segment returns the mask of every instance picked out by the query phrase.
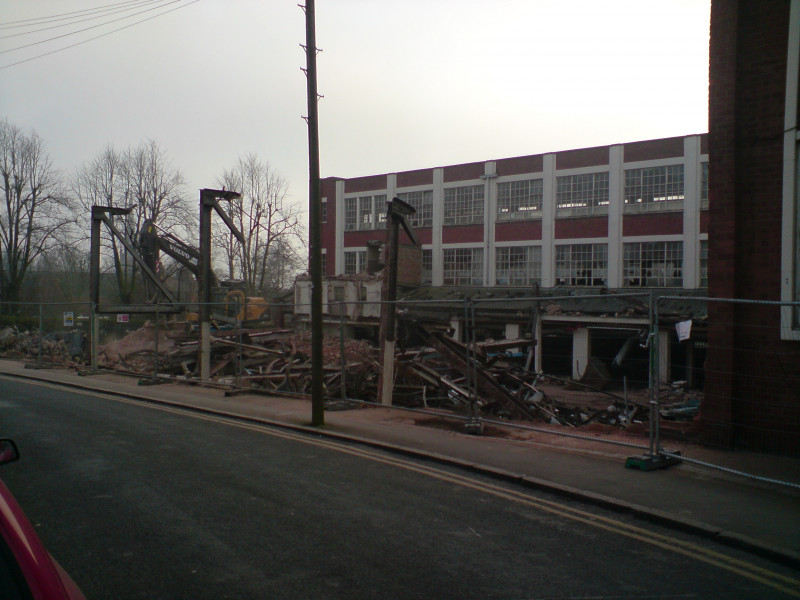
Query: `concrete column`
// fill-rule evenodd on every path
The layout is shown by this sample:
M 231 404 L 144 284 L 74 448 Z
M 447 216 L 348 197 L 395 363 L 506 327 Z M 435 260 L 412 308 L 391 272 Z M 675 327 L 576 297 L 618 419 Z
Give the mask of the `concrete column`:
M 514 323 L 505 323 L 505 339 L 517 339 L 522 337 L 521 332 L 521 325 Z M 521 348 L 517 347 L 509 350 L 515 352 L 520 352 Z
M 432 286 L 441 286 L 443 282 L 443 263 L 442 240 L 443 214 L 443 168 L 436 168 L 433 172 L 433 196 L 432 200 L 433 204 L 432 243 Z
M 587 328 L 578 328 L 573 333 L 573 346 L 572 367 L 573 379 L 579 379 L 585 371 L 591 354 L 591 341 L 590 330 Z
M 339 275 L 344 274 L 344 200 L 345 182 L 342 180 L 337 180 L 335 186 L 335 204 L 336 226 L 335 233 L 334 274 Z
M 496 267 L 495 258 L 495 230 L 496 208 L 496 161 L 487 161 L 484 166 L 484 233 L 483 240 L 484 256 L 483 283 L 484 287 L 490 286 L 494 286 L 496 281 L 495 272 Z
M 623 145 L 618 145 L 610 147 L 609 158 L 609 196 L 608 219 L 608 288 L 622 288 L 624 276 L 622 242 L 623 238 L 624 192 Z
M 450 327 L 453 331 L 452 339 L 459 342 L 463 341 L 463 327 L 464 323 L 462 319 L 456 318 L 450 319 Z
M 684 140 L 684 178 L 683 233 L 683 289 L 696 289 L 699 283 L 698 263 L 699 259 L 700 207 L 700 196 L 702 180 L 700 160 L 700 136 L 687 136 Z
M 517 339 L 521 337 L 520 330 L 521 332 L 521 326 L 516 323 L 505 323 L 505 339 Z
M 555 154 L 545 154 L 543 158 L 543 196 L 542 219 L 542 287 L 548 288 L 555 286 L 554 265 L 554 235 L 555 217 L 556 189 L 555 166 Z

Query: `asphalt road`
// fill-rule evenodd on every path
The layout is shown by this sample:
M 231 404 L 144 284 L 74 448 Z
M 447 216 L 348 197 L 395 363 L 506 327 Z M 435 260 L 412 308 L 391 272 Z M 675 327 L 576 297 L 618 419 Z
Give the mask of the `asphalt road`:
M 19 444 L 23 459 L 0 468 L 0 475 L 21 503 L 50 550 L 91 599 L 319 598 L 554 598 L 800 598 L 797 573 L 757 558 L 586 506 L 425 463 L 321 438 L 149 406 L 98 394 L 75 393 L 47 385 L 23 383 L 0 377 L 0 437 L 11 437 Z

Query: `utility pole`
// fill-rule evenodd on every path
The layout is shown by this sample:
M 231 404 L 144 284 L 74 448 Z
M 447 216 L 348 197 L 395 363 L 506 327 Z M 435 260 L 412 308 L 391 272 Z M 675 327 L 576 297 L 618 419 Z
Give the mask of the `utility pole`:
M 323 367 L 322 287 L 321 254 L 321 198 L 319 157 L 318 102 L 316 62 L 315 15 L 314 0 L 307 0 L 304 8 L 306 20 L 306 42 L 305 48 L 307 63 L 305 73 L 307 78 L 308 114 L 307 118 L 309 146 L 309 228 L 310 240 L 309 272 L 311 279 L 311 310 L 312 406 L 312 426 L 324 426 Z

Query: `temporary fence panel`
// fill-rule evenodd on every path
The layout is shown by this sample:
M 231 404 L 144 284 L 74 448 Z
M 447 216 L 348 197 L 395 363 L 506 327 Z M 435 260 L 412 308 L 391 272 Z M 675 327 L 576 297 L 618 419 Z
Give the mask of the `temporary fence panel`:
M 657 301 L 656 319 L 661 328 L 669 328 L 669 337 L 660 341 L 667 344 L 671 377 L 662 376 L 658 391 L 661 438 L 694 440 L 703 445 L 693 446 L 687 458 L 762 478 L 800 482 L 800 388 L 800 342 L 782 339 L 781 332 L 792 325 L 787 320 L 797 304 L 739 299 L 693 299 L 707 301 L 707 318 L 699 321 L 688 318 L 680 320 L 665 320 L 662 315 L 664 306 L 675 300 L 675 296 L 661 296 Z M 775 456 L 769 461 L 749 462 L 755 452 Z M 706 453 L 702 448 L 718 448 L 729 452 Z M 757 465 L 758 472 L 747 472 L 750 464 Z
M 3 312 L 0 316 L 0 353 L 5 357 L 23 359 L 28 366 L 42 368 L 55 365 L 84 364 L 88 362 L 88 341 L 92 316 L 90 303 L 5 303 Z

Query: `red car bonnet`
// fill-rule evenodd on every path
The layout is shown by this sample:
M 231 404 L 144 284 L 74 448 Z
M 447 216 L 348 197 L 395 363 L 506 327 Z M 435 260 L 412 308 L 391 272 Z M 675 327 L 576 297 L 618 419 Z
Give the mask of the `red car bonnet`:
M 12 551 L 35 600 L 86 600 L 71 579 L 52 558 L 43 545 L 30 522 L 6 486 L 0 480 L 0 533 Z

